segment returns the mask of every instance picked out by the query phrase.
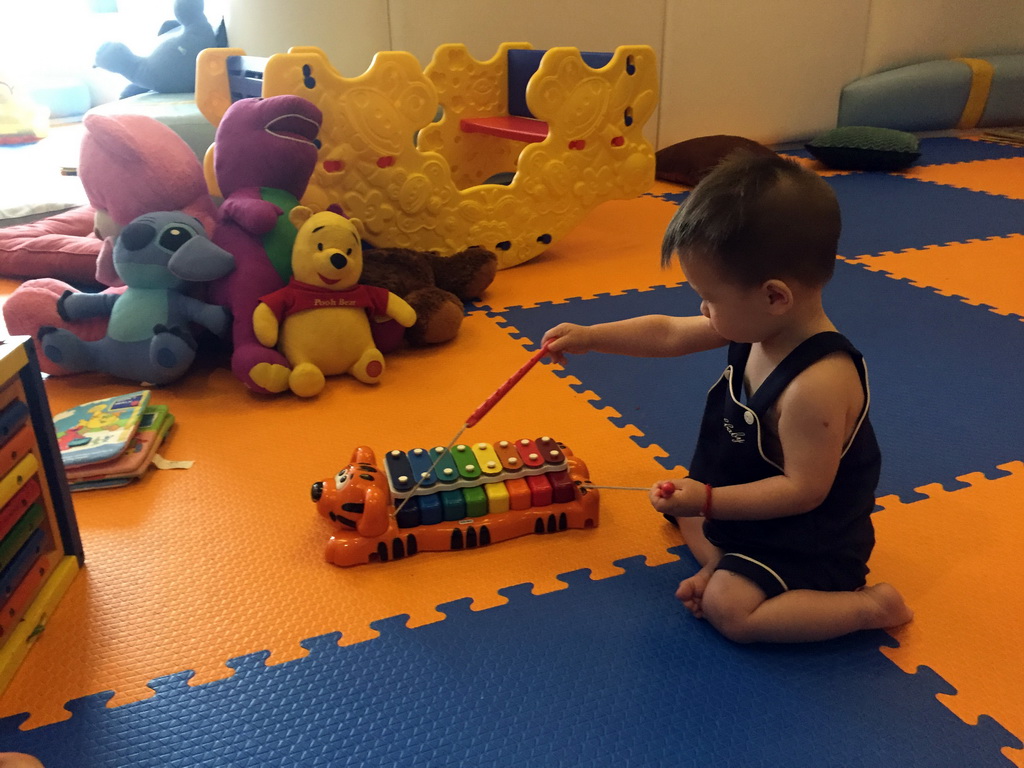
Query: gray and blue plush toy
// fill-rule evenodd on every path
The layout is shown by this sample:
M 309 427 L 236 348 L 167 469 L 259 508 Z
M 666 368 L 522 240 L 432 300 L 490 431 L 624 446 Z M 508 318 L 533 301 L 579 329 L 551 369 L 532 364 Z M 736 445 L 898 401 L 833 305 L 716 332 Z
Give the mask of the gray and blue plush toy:
M 188 371 L 195 357 L 197 345 L 189 326 L 193 322 L 223 337 L 230 326 L 230 313 L 223 307 L 205 303 L 184 293 L 189 283 L 210 281 L 223 277 L 235 269 L 233 255 L 211 242 L 198 220 L 180 212 L 152 212 L 136 218 L 121 231 L 113 248 L 113 266 L 127 288 L 122 294 L 104 293 L 95 294 L 66 292 L 58 301 L 57 309 L 63 319 L 71 322 L 93 317 L 110 317 L 105 337 L 94 341 L 84 341 L 68 330 L 45 327 L 40 329 L 38 335 L 43 355 L 72 372 L 98 371 L 145 384 L 162 385 L 175 381 Z
M 227 43 L 223 24 L 216 32 L 205 15 L 203 0 L 175 0 L 174 9 L 175 21 L 167 21 L 160 30 L 157 44 L 147 56 L 136 55 L 123 42 L 104 42 L 97 51 L 95 65 L 122 75 L 130 81 L 121 94 L 122 98 L 150 91 L 166 93 L 195 92 L 196 58 L 200 51 L 213 47 L 225 47 Z

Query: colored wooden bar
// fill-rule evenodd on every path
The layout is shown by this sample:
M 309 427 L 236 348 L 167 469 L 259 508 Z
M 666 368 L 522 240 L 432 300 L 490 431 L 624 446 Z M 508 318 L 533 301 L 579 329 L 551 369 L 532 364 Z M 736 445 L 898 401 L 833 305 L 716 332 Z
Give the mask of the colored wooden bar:
M 0 601 L 6 601 L 13 593 L 33 563 L 47 548 L 47 538 L 46 531 L 37 527 L 7 565 L 0 572 Z
M 518 452 L 514 443 L 506 440 L 502 440 L 495 444 L 495 451 L 498 456 L 504 469 L 509 472 L 518 472 L 523 468 L 523 464 Z
M 422 517 L 419 502 L 421 497 L 413 496 L 399 502 L 400 509 L 396 509 L 396 523 L 399 528 L 412 528 L 422 524 Z
M 433 460 L 437 460 L 435 471 L 438 482 L 443 485 L 457 482 L 460 476 L 458 468 L 450 451 L 446 453 L 444 447 L 436 447 L 430 451 Z M 440 460 L 437 459 L 438 454 L 442 454 Z
M 14 338 L 0 340 L 0 379 L 0 383 L 7 382 L 20 375 L 22 369 L 29 365 L 29 355 L 33 353 L 24 342 L 28 338 L 24 336 L 21 342 Z M 14 398 L 6 393 L 0 396 L 0 402 L 5 405 Z
M 49 617 L 79 571 L 79 563 L 75 556 L 64 556 L 59 562 L 21 619 L 0 648 L 0 690 L 6 688 L 33 643 L 40 635 Z
M 466 480 L 475 480 L 481 477 L 482 472 L 473 449 L 469 446 L 464 444 L 460 444 L 453 447 L 452 452 L 452 456 L 458 469 L 460 477 Z
M 412 491 L 416 483 L 411 464 L 405 452 L 398 450 L 392 450 L 385 455 L 385 464 L 392 488 L 399 493 L 406 493 Z
M 573 501 L 576 495 L 576 487 L 567 470 L 559 470 L 547 474 L 546 476 L 550 483 L 552 488 L 552 496 L 554 503 L 567 503 Z
M 0 411 L 0 444 L 4 443 L 28 421 L 29 417 L 29 410 L 27 405 L 20 399 L 15 399 Z
M 0 476 L 4 476 L 25 456 L 29 453 L 36 443 L 36 437 L 31 425 L 23 425 L 0 449 Z
M 0 538 L 4 537 L 18 521 L 29 507 L 41 497 L 41 487 L 37 476 L 33 476 L 14 496 L 0 511 Z
M 532 475 L 525 478 L 530 490 L 531 498 L 531 506 L 536 507 L 541 507 L 550 506 L 553 502 L 553 493 L 551 484 L 546 475 Z
M 510 507 L 510 497 L 506 482 L 485 483 L 484 488 L 486 494 L 489 513 L 497 514 L 509 511 Z
M 466 505 L 466 517 L 480 517 L 488 513 L 487 496 L 482 486 L 475 486 L 464 488 L 462 490 Z
M 39 528 L 45 517 L 45 510 L 41 502 L 32 505 L 3 538 L 0 542 L 0 573 L 12 561 L 21 548 Z
M 46 578 L 51 572 L 55 563 L 61 558 L 56 551 L 51 551 L 40 556 L 32 566 L 8 600 L 0 605 L 0 643 L 4 642 L 22 618 L 39 592 Z
M 544 436 L 536 439 L 535 444 L 538 452 L 546 464 L 551 465 L 561 465 L 565 460 L 565 456 L 557 442 L 551 438 Z
M 6 505 L 31 478 L 39 470 L 39 462 L 34 453 L 29 453 L 16 464 L 14 468 L 5 475 L 0 481 L 0 505 Z
M 443 510 L 443 519 L 448 522 L 461 520 L 466 516 L 466 505 L 464 496 L 460 490 L 452 490 L 450 491 L 443 491 L 439 494 Z
M 436 485 L 437 481 L 437 477 L 432 467 L 433 460 L 430 454 L 426 449 L 420 448 L 416 448 L 407 452 L 407 454 L 414 478 L 420 485 L 420 489 L 429 489 Z
M 525 478 L 516 478 L 506 481 L 506 487 L 509 493 L 510 499 L 510 509 L 515 510 L 525 510 L 530 508 L 532 495 L 528 484 Z
M 444 508 L 440 498 L 440 494 L 435 493 L 433 494 L 417 497 L 420 513 L 421 525 L 434 525 L 444 521 Z
M 476 457 L 477 463 L 484 478 L 497 478 L 502 474 L 503 470 L 502 463 L 493 445 L 483 442 L 479 442 L 472 445 L 472 450 Z
M 538 469 L 544 466 L 545 462 L 542 458 L 535 442 L 525 438 L 516 442 L 516 448 L 523 463 L 527 468 Z

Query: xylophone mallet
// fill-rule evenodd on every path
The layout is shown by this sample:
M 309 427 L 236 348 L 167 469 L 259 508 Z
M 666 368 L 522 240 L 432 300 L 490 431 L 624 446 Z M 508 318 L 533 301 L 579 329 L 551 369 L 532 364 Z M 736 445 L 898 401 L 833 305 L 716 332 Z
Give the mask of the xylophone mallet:
M 548 345 L 545 344 L 518 370 L 480 405 L 473 412 L 467 419 L 463 429 L 474 426 L 494 405 L 504 397 L 542 357 L 546 355 Z
M 499 401 L 508 393 L 539 360 L 547 354 L 547 344 L 545 344 L 523 365 L 473 411 L 451 440 L 438 455 L 433 464 L 427 472 L 422 473 L 416 484 L 407 497 L 403 499 L 396 512 L 401 510 L 440 460 L 443 455 L 451 450 L 465 430 L 475 425 Z
M 629 486 L 595 485 L 587 482 L 583 487 L 597 489 L 622 490 L 649 491 L 650 487 Z M 674 484 L 670 481 L 665 481 L 659 485 L 659 493 L 662 498 L 668 498 L 677 490 Z

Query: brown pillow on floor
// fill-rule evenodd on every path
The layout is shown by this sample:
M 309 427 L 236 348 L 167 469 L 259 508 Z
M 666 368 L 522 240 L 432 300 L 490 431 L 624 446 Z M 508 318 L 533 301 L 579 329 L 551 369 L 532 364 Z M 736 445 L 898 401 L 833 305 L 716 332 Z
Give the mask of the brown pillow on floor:
M 727 135 L 711 135 L 688 140 L 664 148 L 656 152 L 656 179 L 690 186 L 694 186 L 722 160 L 734 151 L 743 150 L 759 155 L 777 154 L 770 149 L 752 140 L 737 136 Z

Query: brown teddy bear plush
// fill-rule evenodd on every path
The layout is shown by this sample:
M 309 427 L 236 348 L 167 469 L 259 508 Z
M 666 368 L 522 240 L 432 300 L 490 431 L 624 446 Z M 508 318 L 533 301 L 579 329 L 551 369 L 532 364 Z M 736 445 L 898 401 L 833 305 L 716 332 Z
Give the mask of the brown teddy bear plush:
M 449 341 L 457 335 L 463 321 L 464 311 L 463 303 L 480 297 L 493 280 L 497 271 L 497 258 L 493 253 L 481 247 L 471 248 L 444 258 L 435 253 L 398 248 L 367 249 L 364 253 L 364 264 L 360 283 L 385 288 L 408 302 L 417 312 L 417 322 L 406 330 L 393 323 L 385 323 L 388 327 L 378 326 L 374 333 L 378 348 L 385 353 L 399 346 L 403 338 L 411 346 L 424 346 Z

